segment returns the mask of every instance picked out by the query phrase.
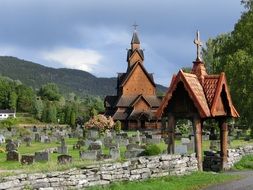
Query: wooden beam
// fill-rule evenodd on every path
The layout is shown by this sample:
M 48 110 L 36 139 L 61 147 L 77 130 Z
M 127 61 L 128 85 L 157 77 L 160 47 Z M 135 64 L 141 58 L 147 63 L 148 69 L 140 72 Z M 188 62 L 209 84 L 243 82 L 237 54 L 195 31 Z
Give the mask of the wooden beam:
M 173 116 L 170 112 L 168 115 L 168 141 L 167 139 L 168 143 L 167 141 L 168 146 L 167 149 L 168 154 L 174 154 L 175 150 L 175 127 L 176 123 L 174 115 Z
M 199 171 L 202 171 L 203 170 L 202 157 L 202 122 L 200 118 L 201 117 L 194 117 L 193 120 L 193 126 L 195 134 L 195 147 L 196 155 L 198 163 L 198 167 Z
M 227 155 L 228 143 L 228 126 L 226 122 L 226 121 L 225 117 L 224 119 L 220 119 L 219 121 L 220 135 L 220 149 L 221 149 L 220 154 L 222 161 L 221 168 L 223 171 L 226 167 L 228 154 Z

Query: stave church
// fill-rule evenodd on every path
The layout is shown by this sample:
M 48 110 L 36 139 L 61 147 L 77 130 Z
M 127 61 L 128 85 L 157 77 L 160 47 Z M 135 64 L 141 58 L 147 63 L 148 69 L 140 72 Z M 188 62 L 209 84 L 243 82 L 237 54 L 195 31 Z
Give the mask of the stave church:
M 120 120 L 123 130 L 139 129 L 137 130 L 146 129 L 157 129 L 161 127 L 161 122 L 156 116 L 157 110 L 161 102 L 162 97 L 158 97 L 156 93 L 156 85 L 154 81 L 153 74 L 147 71 L 144 65 L 144 53 L 142 48 L 141 50 L 140 41 L 135 27 L 132 37 L 131 44 L 131 48 L 127 52 L 127 68 L 126 72 L 122 73 L 118 73 L 117 80 L 117 95 L 113 96 L 106 96 L 104 101 L 105 111 L 105 116 L 111 116 L 115 121 Z

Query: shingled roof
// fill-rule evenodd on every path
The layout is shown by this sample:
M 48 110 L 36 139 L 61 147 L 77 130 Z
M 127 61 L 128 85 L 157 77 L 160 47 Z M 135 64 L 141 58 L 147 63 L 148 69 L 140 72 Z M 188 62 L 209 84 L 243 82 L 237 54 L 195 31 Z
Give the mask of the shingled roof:
M 153 85 L 156 86 L 155 82 L 154 84 L 153 75 L 150 73 L 148 73 L 144 66 L 140 62 L 136 62 L 130 69 L 131 70 L 126 73 L 123 74 L 125 75 L 121 75 L 120 79 L 117 81 L 119 81 L 119 85 L 117 86 L 123 86 L 128 80 L 130 78 L 137 67 L 140 66 L 142 70 L 143 70 L 145 74 Z
M 160 117 L 165 109 L 168 105 L 169 101 L 172 99 L 172 95 L 176 88 L 179 82 L 183 82 L 185 90 L 188 92 L 189 96 L 192 100 L 194 105 L 197 109 L 201 118 L 207 118 L 219 116 L 239 117 L 238 113 L 233 105 L 232 101 L 226 80 L 225 73 L 221 73 L 220 75 L 209 75 L 205 72 L 201 72 L 205 74 L 202 74 L 198 71 L 205 71 L 204 64 L 201 62 L 194 62 L 194 68 L 192 73 L 186 73 L 181 70 L 177 73 L 179 74 L 173 76 L 170 86 L 157 112 L 157 116 Z M 218 112 L 220 104 L 226 104 L 225 102 L 227 102 L 225 113 Z M 226 95 L 222 97 L 222 91 Z

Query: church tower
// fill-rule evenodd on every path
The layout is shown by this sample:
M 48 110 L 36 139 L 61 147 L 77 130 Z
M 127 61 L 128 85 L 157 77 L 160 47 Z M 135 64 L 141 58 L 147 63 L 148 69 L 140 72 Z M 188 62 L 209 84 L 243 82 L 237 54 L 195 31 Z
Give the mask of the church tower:
M 128 69 L 129 69 L 137 62 L 143 63 L 144 59 L 144 55 L 143 51 L 140 47 L 140 42 L 137 32 L 136 28 L 133 33 L 132 39 L 131 42 L 131 49 L 129 49 L 127 55 Z
M 123 129 L 139 129 L 156 128 L 160 128 L 160 123 L 157 119 L 155 115 L 156 111 L 159 106 L 161 101 L 161 96 L 160 98 L 156 96 L 156 86 L 153 78 L 153 74 L 147 72 L 144 66 L 144 54 L 141 48 L 141 44 L 136 29 L 136 24 L 132 37 L 131 44 L 131 48 L 127 52 L 127 71 L 124 73 L 119 73 L 117 79 L 117 96 L 107 96 L 104 101 L 105 107 L 105 115 L 110 116 L 116 121 L 117 120 L 121 121 Z

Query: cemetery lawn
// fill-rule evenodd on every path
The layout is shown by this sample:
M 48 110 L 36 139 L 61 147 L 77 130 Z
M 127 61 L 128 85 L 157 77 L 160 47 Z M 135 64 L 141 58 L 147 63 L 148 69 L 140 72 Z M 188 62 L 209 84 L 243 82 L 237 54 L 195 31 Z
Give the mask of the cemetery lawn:
M 170 176 L 159 178 L 153 179 L 149 179 L 144 181 L 130 182 L 122 182 L 114 183 L 110 185 L 106 186 L 103 187 L 99 186 L 88 188 L 88 190 L 126 190 L 130 189 L 141 190 L 196 190 L 201 189 L 208 186 L 238 179 L 241 177 L 239 176 L 220 173 L 204 172 L 196 172 L 189 175 L 179 176 Z
M 78 138 L 70 138 L 65 140 L 68 147 L 69 153 L 73 158 L 73 163 L 65 165 L 61 165 L 57 164 L 57 157 L 61 154 L 55 153 L 50 154 L 50 162 L 37 162 L 31 165 L 21 165 L 21 163 L 17 162 L 6 161 L 6 153 L 0 152 L 0 171 L 0 176 L 13 171 L 14 170 L 24 173 L 44 172 L 49 171 L 64 170 L 69 169 L 75 167 L 79 168 L 85 166 L 96 163 L 100 163 L 102 162 L 95 161 L 81 160 L 79 157 L 79 150 L 73 150 L 73 145 L 77 143 Z M 42 151 L 47 148 L 50 148 L 60 146 L 60 144 L 55 142 L 49 143 L 32 142 L 31 146 L 27 147 L 23 142 L 17 151 L 22 155 L 28 154 L 33 155 L 35 152 Z M 248 144 L 252 144 L 252 141 L 235 140 L 231 142 L 231 147 L 234 148 L 240 146 L 244 146 Z M 126 147 L 122 146 L 120 147 L 121 159 L 117 161 L 125 161 L 124 155 L 125 151 L 126 151 Z M 162 152 L 166 152 L 167 146 L 164 142 L 159 144 L 158 145 L 162 151 Z M 208 150 L 210 142 L 208 141 L 203 141 L 203 150 Z M 109 149 L 103 148 L 103 154 L 109 154 Z M 5 143 L 0 148 L 1 149 L 5 149 Z M 176 144 L 180 144 L 180 141 L 176 141 Z M 88 148 L 85 146 L 84 150 Z

